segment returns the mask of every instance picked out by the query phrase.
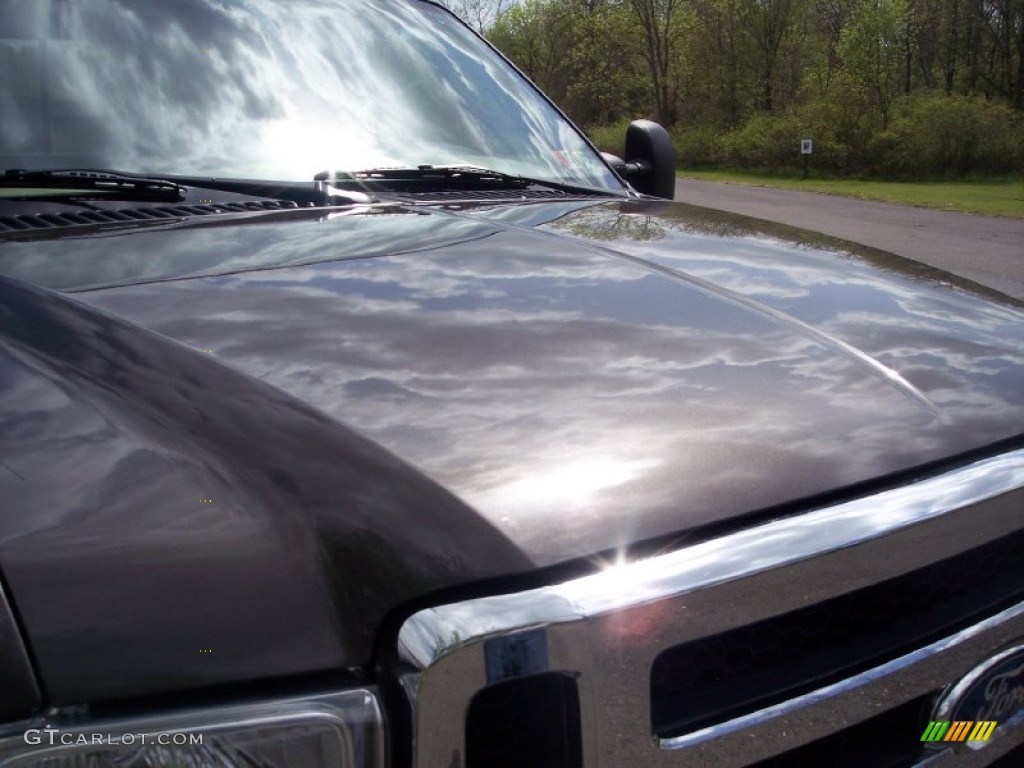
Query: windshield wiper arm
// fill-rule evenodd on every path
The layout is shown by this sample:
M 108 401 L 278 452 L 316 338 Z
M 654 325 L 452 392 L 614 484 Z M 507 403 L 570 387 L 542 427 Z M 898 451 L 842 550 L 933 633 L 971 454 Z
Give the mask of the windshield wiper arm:
M 519 188 L 537 186 L 570 193 L 587 194 L 603 193 L 614 195 L 615 191 L 594 188 L 551 180 L 520 176 L 470 165 L 453 164 L 449 165 L 424 165 L 374 168 L 356 171 L 322 171 L 314 177 L 317 181 L 331 180 L 340 182 L 349 181 L 369 183 L 380 182 L 401 182 L 442 183 L 454 186 L 477 188 L 490 185 Z
M 80 169 L 29 171 L 18 169 L 8 169 L 0 177 L 0 187 L 12 188 L 45 189 L 101 192 L 104 197 L 145 201 L 178 202 L 186 198 L 186 188 L 168 180 L 125 174 L 113 171 Z
M 314 177 L 316 181 L 333 180 L 380 181 L 384 180 L 429 180 L 433 179 L 457 181 L 499 181 L 521 183 L 528 183 L 523 177 L 469 165 L 420 165 L 414 166 L 380 167 L 354 171 L 322 171 Z

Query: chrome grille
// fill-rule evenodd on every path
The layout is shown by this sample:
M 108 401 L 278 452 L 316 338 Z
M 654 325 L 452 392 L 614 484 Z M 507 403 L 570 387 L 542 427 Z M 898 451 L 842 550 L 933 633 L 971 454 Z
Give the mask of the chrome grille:
M 967 627 L 1024 599 L 1024 531 L 1019 531 L 994 542 L 918 570 L 824 602 L 664 651 L 656 658 L 651 671 L 652 731 L 660 737 L 669 737 L 717 724 L 855 675 Z
M 928 715 L 935 700 L 935 696 L 927 695 L 909 701 L 873 717 L 797 748 L 755 763 L 749 768 L 793 768 L 797 766 L 827 766 L 833 768 L 909 768 L 928 756 L 919 738 L 928 721 Z
M 578 692 L 583 766 L 752 766 L 840 743 L 860 726 L 889 711 L 904 730 L 916 718 L 927 718 L 931 700 L 999 650 L 1024 638 L 1024 603 L 1018 602 L 1019 570 L 986 581 L 986 557 L 1002 551 L 1003 565 L 1018 568 L 1005 554 L 1017 547 L 1024 528 L 1024 450 L 1016 450 L 868 497 L 859 498 L 555 586 L 428 609 L 408 618 L 399 635 L 400 654 L 419 674 L 413 714 L 417 766 L 466 766 L 466 708 L 478 693 L 507 681 L 550 672 L 574 677 Z M 892 641 L 886 633 L 864 661 L 855 659 L 855 642 L 838 649 L 836 675 L 808 669 L 774 688 L 770 699 L 756 698 L 745 709 L 719 714 L 712 723 L 675 723 L 666 736 L 652 731 L 651 673 L 660 657 L 681 647 L 699 648 L 711 638 L 732 637 L 838 605 L 845 599 L 865 601 L 859 610 L 870 610 L 871 589 L 918 583 L 937 571 L 950 585 L 974 568 L 974 585 L 967 591 L 985 599 L 985 605 L 945 609 L 931 601 L 918 616 L 927 626 Z M 869 764 L 893 757 L 893 765 L 989 765 L 1024 740 L 1024 723 L 1002 723 L 984 749 L 972 754 L 876 743 Z M 494 663 L 494 647 L 508 648 L 509 663 Z M 706 680 L 690 694 L 698 700 L 709 690 Z M 819 642 L 840 642 L 826 634 Z

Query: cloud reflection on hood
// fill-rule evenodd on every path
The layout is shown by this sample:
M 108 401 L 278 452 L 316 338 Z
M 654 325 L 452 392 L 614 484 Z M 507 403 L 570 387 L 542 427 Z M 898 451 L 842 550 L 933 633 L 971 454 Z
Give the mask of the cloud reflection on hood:
M 724 267 L 720 250 L 736 243 L 683 234 L 664 221 L 664 238 L 614 241 L 619 256 L 541 234 L 494 229 L 434 248 L 367 259 L 337 261 L 77 294 L 89 302 L 196 347 L 213 347 L 217 359 L 299 397 L 405 458 L 476 508 L 541 564 L 787 502 L 1006 437 L 1022 416 L 1021 390 L 992 372 L 1020 354 L 992 332 L 1002 309 L 975 320 L 965 313 L 970 297 L 929 293 L 899 319 L 907 333 L 943 319 L 927 302 L 960 302 L 960 310 L 943 321 L 949 337 L 928 368 L 955 384 L 927 390 L 942 406 L 933 412 L 820 334 L 738 297 L 747 271 L 782 273 L 783 242 L 744 239 L 745 251 Z M 859 327 L 836 316 L 821 323 L 846 344 L 867 346 L 893 332 L 891 317 L 914 296 L 911 283 L 885 288 L 872 267 L 852 268 L 848 303 L 873 307 L 878 317 Z M 364 216 L 351 216 L 304 228 L 261 227 L 265 250 L 297 253 L 358 237 Z M 787 297 L 809 294 L 833 284 L 826 251 L 788 249 L 794 260 Z M 694 278 L 673 276 L 631 260 L 634 255 L 666 264 L 684 258 Z M 439 230 L 493 226 L 487 222 L 432 213 Z M 965 369 L 951 353 L 973 337 L 982 353 Z M 183 241 L 202 252 L 214 230 L 181 232 Z M 703 283 L 705 264 L 729 290 Z M 613 206 L 603 206 L 586 215 L 617 215 Z M 759 301 L 789 301 L 767 292 Z
M 887 253 L 779 225 L 681 204 L 661 205 L 661 215 L 649 216 L 632 206 L 600 206 L 576 211 L 550 222 L 551 229 L 593 241 L 611 239 L 617 251 L 687 274 L 781 312 L 853 345 L 923 390 L 938 405 L 963 405 L 978 398 L 989 406 L 1021 402 L 1021 384 L 1016 373 L 1024 362 L 1024 331 L 1019 302 L 969 283 L 959 288 L 959 278 Z M 609 237 L 609 233 L 638 230 L 640 223 L 623 223 L 622 219 L 643 221 L 646 230 L 657 229 L 659 238 Z M 997 301 L 976 301 L 975 291 Z

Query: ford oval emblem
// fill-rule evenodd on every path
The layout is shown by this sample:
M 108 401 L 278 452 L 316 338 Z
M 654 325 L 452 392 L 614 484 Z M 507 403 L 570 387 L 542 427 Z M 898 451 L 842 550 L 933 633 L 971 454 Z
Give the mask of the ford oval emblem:
M 937 720 L 956 721 L 992 721 L 1002 725 L 1024 711 L 1024 645 L 1018 645 L 1004 651 L 978 665 L 956 684 L 939 702 L 934 715 Z M 973 749 L 981 749 L 987 742 L 980 741 L 966 743 Z

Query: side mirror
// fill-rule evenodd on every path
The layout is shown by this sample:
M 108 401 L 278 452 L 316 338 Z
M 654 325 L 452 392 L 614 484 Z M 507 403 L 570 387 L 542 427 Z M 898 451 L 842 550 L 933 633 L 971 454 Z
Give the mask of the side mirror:
M 676 182 L 674 156 L 674 152 L 669 134 L 661 125 L 648 120 L 636 120 L 629 125 L 626 133 L 624 162 L 612 163 L 613 167 L 641 193 L 671 200 L 674 196 Z M 611 160 L 611 156 L 606 155 L 606 159 Z

